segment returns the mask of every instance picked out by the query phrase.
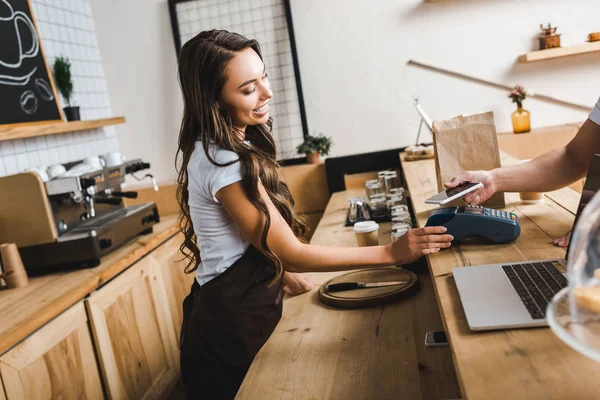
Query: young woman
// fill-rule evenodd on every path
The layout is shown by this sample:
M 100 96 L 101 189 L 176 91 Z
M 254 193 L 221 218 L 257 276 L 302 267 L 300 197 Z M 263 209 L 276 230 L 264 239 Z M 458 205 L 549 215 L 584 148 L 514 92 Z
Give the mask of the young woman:
M 283 281 L 290 292 L 297 294 L 309 288 L 296 272 L 345 270 L 406 263 L 449 246 L 452 239 L 441 226 L 412 230 L 391 245 L 357 248 L 333 248 L 306 244 L 299 238 L 306 228 L 294 213 L 294 203 L 287 186 L 279 177 L 275 145 L 270 132 L 269 104 L 272 94 L 258 43 L 235 33 L 213 30 L 199 34 L 184 45 L 179 56 L 179 77 L 184 99 L 184 113 L 179 138 L 178 159 L 180 163 L 178 199 L 180 204 L 185 241 L 180 248 L 189 259 L 188 269 L 196 270 L 196 280 L 189 295 L 184 302 L 184 318 L 181 336 L 181 370 L 187 398 L 233 398 L 256 354 L 269 337 L 281 317 Z

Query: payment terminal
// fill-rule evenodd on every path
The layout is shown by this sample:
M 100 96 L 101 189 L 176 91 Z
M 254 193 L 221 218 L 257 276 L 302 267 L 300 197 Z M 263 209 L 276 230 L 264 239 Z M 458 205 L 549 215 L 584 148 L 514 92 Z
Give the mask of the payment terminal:
M 508 243 L 515 240 L 519 237 L 521 230 L 518 217 L 514 213 L 477 206 L 469 205 L 465 206 L 439 208 L 433 211 L 428 219 L 426 226 L 445 226 L 447 229 L 447 233 L 452 235 L 455 240 L 463 240 L 475 238 L 483 238 L 495 243 Z

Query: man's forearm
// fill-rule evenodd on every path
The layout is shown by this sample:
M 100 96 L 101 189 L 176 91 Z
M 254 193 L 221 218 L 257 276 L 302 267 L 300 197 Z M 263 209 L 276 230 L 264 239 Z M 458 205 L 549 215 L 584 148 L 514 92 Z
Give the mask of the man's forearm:
M 568 185 L 585 176 L 587 166 L 567 147 L 563 147 L 539 156 L 530 162 L 514 166 L 499 168 L 492 171 L 497 192 L 546 192 L 556 190 Z

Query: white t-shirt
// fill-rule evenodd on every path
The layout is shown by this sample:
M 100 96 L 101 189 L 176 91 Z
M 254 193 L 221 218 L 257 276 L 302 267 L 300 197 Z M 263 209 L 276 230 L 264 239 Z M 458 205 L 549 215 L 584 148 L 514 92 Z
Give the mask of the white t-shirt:
M 188 174 L 189 205 L 191 218 L 201 257 L 201 261 L 197 270 L 196 277 L 198 284 L 202 285 L 222 273 L 243 255 L 250 243 L 243 239 L 237 227 L 215 196 L 221 188 L 242 180 L 240 161 L 225 167 L 214 166 L 208 159 L 204 150 L 202 143 L 198 141 L 192 154 L 187 168 Z M 237 155 L 233 152 L 210 145 L 209 151 L 213 160 L 220 164 L 239 159 Z
M 598 125 L 600 125 L 600 97 L 599 99 L 591 113 L 590 112 L 589 119 L 590 119 Z

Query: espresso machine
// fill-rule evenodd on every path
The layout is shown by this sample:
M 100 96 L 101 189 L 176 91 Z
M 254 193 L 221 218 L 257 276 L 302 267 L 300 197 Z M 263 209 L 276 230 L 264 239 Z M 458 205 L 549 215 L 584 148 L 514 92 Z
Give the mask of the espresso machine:
M 66 172 L 45 182 L 34 171 L 0 178 L 0 242 L 16 242 L 27 272 L 34 274 L 66 269 L 93 267 L 100 264 L 100 258 L 140 234 L 151 233 L 155 224 L 160 220 L 156 204 L 152 202 L 130 206 L 124 206 L 124 198 L 137 198 L 137 192 L 120 190 L 126 175 L 149 169 L 150 164 L 138 159 L 109 167 L 93 167 L 81 162 L 64 164 Z M 156 183 L 151 174 L 146 174 L 152 181 L 157 191 Z

